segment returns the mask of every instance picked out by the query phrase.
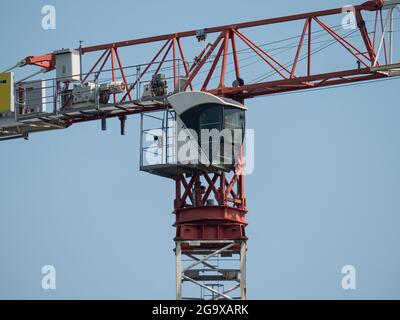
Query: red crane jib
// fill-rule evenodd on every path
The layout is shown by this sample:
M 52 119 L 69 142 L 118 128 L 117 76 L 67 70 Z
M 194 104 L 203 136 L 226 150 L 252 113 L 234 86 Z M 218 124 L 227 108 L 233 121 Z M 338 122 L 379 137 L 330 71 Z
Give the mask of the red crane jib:
M 370 68 L 376 57 L 376 52 L 373 42 L 370 38 L 362 16 L 362 11 L 380 11 L 384 5 L 384 0 L 373 0 L 354 6 L 358 26 L 365 48 L 358 48 L 342 37 L 319 18 L 343 13 L 343 8 L 339 8 L 247 22 L 207 28 L 203 30 L 206 35 L 215 33 L 219 34 L 216 40 L 208 45 L 196 58 L 195 63 L 189 68 L 184 56 L 184 52 L 180 39 L 191 37 L 196 37 L 198 30 L 194 30 L 183 32 L 117 42 L 80 48 L 82 54 L 101 52 L 101 56 L 93 68 L 87 73 L 85 80 L 93 73 L 95 68 L 103 58 L 107 59 L 111 57 L 113 66 L 118 69 L 114 59 L 117 59 L 124 81 L 126 81 L 118 49 L 131 46 L 144 45 L 150 43 L 165 41 L 164 45 L 157 53 L 148 67 L 152 66 L 164 50 L 172 48 L 174 59 L 180 55 L 184 63 L 186 73 L 189 79 L 185 89 L 189 87 L 193 90 L 195 78 L 203 68 L 206 62 L 214 61 L 213 66 L 209 72 L 207 78 L 199 89 L 220 96 L 234 97 L 239 94 L 244 99 L 258 96 L 306 89 L 310 88 L 331 86 L 345 83 L 376 79 L 383 77 L 380 73 L 372 72 Z M 293 21 L 304 20 L 304 26 L 296 55 L 293 60 L 291 70 L 286 67 L 241 32 L 245 29 Z M 359 62 L 359 68 L 321 74 L 316 74 L 312 72 L 311 50 L 313 41 L 312 36 L 312 27 L 315 23 L 323 28 Z M 230 41 L 234 61 L 236 77 L 240 78 L 241 72 L 236 49 L 236 40 L 240 40 L 264 60 L 278 74 L 282 76 L 281 80 L 256 83 L 247 83 L 237 87 L 225 85 L 226 59 L 225 53 L 229 48 Z M 27 57 L 24 62 L 28 65 L 35 65 L 46 69 L 50 71 L 56 69 L 54 53 L 49 53 L 44 55 Z M 308 62 L 307 73 L 303 75 L 296 74 L 300 54 L 304 47 L 308 47 Z M 208 84 L 221 57 L 222 63 L 222 69 L 218 88 L 208 88 Z M 131 100 L 131 90 L 129 90 L 123 101 Z M 308 43 L 303 43 L 308 30 Z M 174 67 L 174 77 L 177 77 L 176 65 Z M 150 69 L 146 68 L 142 76 Z

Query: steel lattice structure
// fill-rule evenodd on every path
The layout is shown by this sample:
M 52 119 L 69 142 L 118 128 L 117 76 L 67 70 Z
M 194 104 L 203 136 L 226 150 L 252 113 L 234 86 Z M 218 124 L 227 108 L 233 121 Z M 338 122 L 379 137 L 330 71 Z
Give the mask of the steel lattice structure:
M 102 77 L 109 77 L 112 81 L 121 80 L 127 89 L 122 93 L 112 93 L 111 102 L 104 106 L 95 105 L 84 110 L 67 111 L 68 100 L 63 99 L 63 92 L 68 91 L 71 83 L 50 79 L 53 92 L 51 98 L 52 112 L 32 115 L 16 115 L 16 123 L 0 129 L 0 140 L 27 137 L 30 132 L 67 128 L 73 124 L 101 119 L 104 130 L 106 118 L 120 118 L 123 132 L 126 116 L 167 110 L 171 108 L 166 99 L 154 99 L 143 101 L 140 93 L 141 85 L 163 70 L 170 73 L 169 80 L 172 91 L 169 95 L 179 92 L 202 91 L 218 97 L 231 99 L 241 103 L 250 98 L 303 90 L 307 90 L 381 79 L 400 75 L 400 64 L 396 62 L 394 39 L 394 15 L 398 1 L 373 0 L 347 9 L 340 8 L 228 25 L 92 46 L 77 48 L 82 58 L 91 57 L 92 61 L 85 72 L 81 67 L 80 83 L 91 81 L 97 84 Z M 230 172 L 197 170 L 189 174 L 180 172 L 172 175 L 176 186 L 174 209 L 176 218 L 177 298 L 182 299 L 182 282 L 190 282 L 212 293 L 214 299 L 231 299 L 230 293 L 239 288 L 239 298 L 247 298 L 245 268 L 247 244 L 245 216 L 247 212 L 243 175 L 240 165 Z M 38 73 L 46 73 L 57 69 L 55 53 L 27 57 L 15 67 L 34 66 L 42 68 Z M 288 39 L 294 42 L 282 50 L 258 43 L 254 36 L 264 39 L 272 38 L 274 28 L 291 29 Z M 258 69 L 267 74 L 251 81 L 240 56 L 245 53 L 254 55 L 258 62 Z M 143 48 L 151 58 L 149 62 L 134 66 L 124 65 L 131 55 L 127 49 Z M 239 255 L 239 266 L 235 269 L 224 269 L 208 261 L 217 256 L 221 258 Z M 343 34 L 343 27 L 335 24 L 347 10 L 353 12 L 355 25 Z M 323 49 L 334 45 L 341 53 L 338 71 L 331 67 L 332 57 L 324 54 Z M 215 287 L 211 282 L 232 281 L 236 283 L 231 289 Z M 293 53 L 287 61 L 277 56 L 289 47 Z M 184 268 L 182 264 L 183 255 L 189 257 L 193 263 Z M 321 36 L 327 36 L 329 42 L 321 47 Z M 197 43 L 205 43 L 201 50 L 194 48 Z M 206 203 L 212 198 L 215 202 L 211 207 Z M 210 271 L 217 273 L 210 276 L 201 273 Z M 196 58 L 188 59 L 188 52 Z M 201 265 L 206 269 L 192 269 Z M 346 58 L 349 63 L 342 63 Z
M 111 110 L 62 116 L 62 106 L 56 103 L 61 88 L 55 88 L 53 115 L 45 117 L 37 125 L 46 123 L 56 128 L 67 127 L 75 123 L 113 117 L 120 117 L 165 108 L 158 103 L 145 107 L 132 95 L 141 80 L 156 73 L 168 63 L 172 64 L 174 89 L 178 84 L 180 68 L 188 79 L 182 90 L 201 90 L 220 96 L 244 99 L 273 94 L 332 86 L 385 78 L 389 75 L 397 75 L 399 66 L 393 62 L 393 35 L 387 36 L 389 27 L 383 16 L 385 11 L 390 10 L 392 15 L 397 1 L 373 0 L 353 7 L 357 25 L 356 32 L 363 41 L 357 45 L 348 40 L 327 23 L 323 19 L 343 14 L 343 8 L 339 8 L 289 16 L 208 28 L 200 30 L 207 38 L 217 37 L 197 53 L 193 61 L 187 61 L 182 41 L 188 39 L 191 46 L 199 40 L 199 30 L 195 30 L 158 36 L 78 48 L 82 55 L 98 55 L 97 59 L 87 72 L 82 72 L 82 82 L 92 79 L 96 81 L 102 73 L 110 72 L 113 80 L 120 77 L 129 89 L 122 97 L 113 96 L 113 102 L 116 107 Z M 245 34 L 248 29 L 263 34 L 268 38 L 268 30 L 257 31 L 262 27 L 281 26 L 296 21 L 301 27 L 299 31 L 291 30 L 299 38 L 295 54 L 289 63 L 280 61 Z M 342 53 L 358 63 L 358 67 L 331 72 L 317 73 L 313 58 L 314 39 L 317 35 L 313 31 L 317 27 L 327 33 L 335 44 L 343 48 Z M 246 49 L 251 50 L 265 65 L 260 67 L 273 72 L 277 76 L 276 80 L 247 83 L 238 56 L 238 42 Z M 159 46 L 150 62 L 143 66 L 135 81 L 129 83 L 127 79 L 121 50 L 125 48 L 144 47 L 150 45 Z M 41 67 L 44 73 L 56 69 L 54 52 L 42 55 L 28 57 L 16 65 L 20 67 L 30 65 Z M 230 58 L 234 61 L 235 79 L 239 80 L 234 86 L 226 83 L 227 65 Z M 307 65 L 305 72 L 300 73 L 298 67 L 302 52 Z M 372 30 L 368 30 L 364 15 L 372 14 L 371 22 Z M 210 88 L 210 79 L 217 77 L 217 86 Z M 8 134 L 0 133 L 2 137 L 18 135 L 18 129 Z M 216 76 L 216 69 L 219 64 L 220 73 Z M 20 130 L 25 134 L 31 130 Z M 105 69 L 106 65 L 110 65 L 110 69 Z M 331 59 L 326 56 L 326 63 Z

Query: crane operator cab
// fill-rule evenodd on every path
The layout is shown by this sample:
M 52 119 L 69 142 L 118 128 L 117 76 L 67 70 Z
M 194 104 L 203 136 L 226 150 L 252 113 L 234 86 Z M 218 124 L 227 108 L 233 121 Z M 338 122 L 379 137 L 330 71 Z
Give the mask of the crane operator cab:
M 151 156 L 154 161 L 154 153 L 161 156 L 157 164 L 146 164 L 142 160 L 141 170 L 159 175 L 172 177 L 180 173 L 190 173 L 197 170 L 205 170 L 213 172 L 223 171 L 228 172 L 233 170 L 241 155 L 244 141 L 245 127 L 245 114 L 246 108 L 238 102 L 230 99 L 218 97 L 206 92 L 183 92 L 169 96 L 167 100 L 171 108 L 163 119 L 162 129 L 151 140 L 156 143 L 152 146 Z M 142 159 L 145 159 L 149 150 L 145 145 L 146 136 L 149 132 L 147 128 L 143 130 L 143 121 L 142 123 Z

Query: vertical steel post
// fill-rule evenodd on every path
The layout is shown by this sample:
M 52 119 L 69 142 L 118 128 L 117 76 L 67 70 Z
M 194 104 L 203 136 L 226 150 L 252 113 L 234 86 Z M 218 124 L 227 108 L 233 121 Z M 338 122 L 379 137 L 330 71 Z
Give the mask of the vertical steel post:
M 82 46 L 83 40 L 79 40 L 79 56 L 80 72 L 80 80 L 82 83 L 83 77 L 83 70 L 82 57 L 83 55 L 82 50 Z
M 139 102 L 140 100 L 140 88 L 141 84 L 140 79 L 140 72 L 141 70 L 140 65 L 136 67 L 136 85 L 137 83 L 136 90 L 136 98 Z
M 390 32 L 389 30 L 390 36 L 390 41 L 389 58 L 389 64 L 393 64 L 393 51 L 394 39 L 393 35 L 394 31 L 394 8 L 393 8 L 389 11 L 390 27 Z
M 246 241 L 222 240 L 201 240 L 183 241 L 177 240 L 175 252 L 176 256 L 176 300 L 192 299 L 211 300 L 247 300 L 246 279 L 246 256 L 247 248 Z M 188 286 L 191 288 L 200 288 L 201 292 L 199 297 L 187 296 L 183 291 Z M 232 265 L 232 261 L 236 261 L 236 266 Z M 188 260 L 181 260 L 184 255 Z M 228 263 L 230 265 L 229 269 L 225 269 Z M 239 258 L 231 258 L 234 256 Z M 187 285 L 183 286 L 184 282 Z
M 311 73 L 311 60 L 312 42 L 312 18 L 308 18 L 308 44 L 307 63 L 307 76 L 310 77 Z
M 112 81 L 114 82 L 116 81 L 115 68 L 115 48 L 111 48 L 111 65 L 112 77 Z M 113 95 L 114 103 L 115 104 L 117 103 L 116 96 L 115 92 Z M 129 89 L 127 92 L 128 95 L 129 91 Z
M 177 65 L 176 44 L 176 38 L 174 38 L 172 42 L 173 50 L 173 75 L 174 81 L 173 79 L 174 87 L 174 91 L 176 90 L 177 84 Z
M 143 148 L 144 130 L 144 123 L 143 125 L 144 119 L 144 115 L 142 112 L 140 115 L 140 161 L 140 168 L 144 167 L 143 166 Z
M 246 241 L 242 241 L 244 242 L 241 242 L 240 256 L 240 291 L 241 299 L 243 300 L 247 300 L 247 290 L 246 271 L 247 249 L 247 245 Z
M 182 298 L 182 263 L 181 265 L 182 257 L 181 243 L 180 241 L 176 241 L 176 248 L 175 252 L 176 258 L 176 300 L 181 300 Z

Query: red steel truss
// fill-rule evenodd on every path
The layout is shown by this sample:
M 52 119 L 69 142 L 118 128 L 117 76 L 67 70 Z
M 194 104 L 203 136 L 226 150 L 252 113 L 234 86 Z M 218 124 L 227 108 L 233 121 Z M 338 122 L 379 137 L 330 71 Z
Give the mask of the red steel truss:
M 176 219 L 175 227 L 177 228 L 176 241 L 207 240 L 246 240 L 245 228 L 247 224 L 245 220 L 245 216 L 247 212 L 246 203 L 246 199 L 244 193 L 244 177 L 239 171 L 235 173 L 230 178 L 230 174 L 222 173 L 214 173 L 211 177 L 209 172 L 199 171 L 188 177 L 181 174 L 176 177 L 176 196 L 174 204 Z M 208 201 L 212 199 L 211 203 Z
M 119 99 L 114 95 L 114 103 L 133 101 L 132 92 L 138 84 L 136 80 L 129 84 L 124 71 L 123 60 L 119 51 L 121 48 L 144 45 L 152 43 L 161 43 L 161 47 L 141 72 L 139 78 L 143 78 L 150 72 L 157 73 L 168 59 L 173 60 L 173 82 L 176 86 L 178 79 L 178 59 L 183 62 L 184 72 L 188 80 L 183 90 L 199 90 L 206 91 L 219 96 L 249 98 L 265 95 L 306 89 L 323 87 L 381 78 L 382 74 L 372 71 L 370 67 L 379 66 L 379 61 L 375 61 L 377 52 L 376 36 L 379 27 L 383 27 L 382 9 L 384 0 L 373 0 L 354 7 L 357 24 L 357 31 L 362 38 L 362 46 L 357 46 L 343 37 L 330 26 L 322 20 L 326 17 L 341 14 L 343 9 L 339 8 L 289 16 L 208 28 L 203 30 L 206 35 L 216 34 L 216 39 L 210 43 L 198 54 L 193 62 L 187 61 L 181 39 L 196 37 L 196 30 L 152 37 L 105 44 L 80 48 L 82 54 L 97 53 L 101 54 L 98 59 L 85 75 L 83 82 L 87 80 L 92 76 L 96 79 L 107 63 L 111 63 L 112 77 L 115 81 L 116 73 L 120 74 L 128 89 L 126 94 Z M 246 29 L 278 24 L 288 23 L 294 21 L 302 22 L 302 30 L 299 30 L 300 37 L 296 53 L 289 67 L 251 39 L 246 33 Z M 315 26 L 323 29 L 359 63 L 359 67 L 351 69 L 325 73 L 315 73 L 312 54 L 314 35 L 312 31 Z M 254 52 L 266 66 L 275 72 L 281 79 L 263 82 L 241 84 L 234 86 L 225 84 L 228 56 L 232 55 L 236 80 L 241 78 L 241 67 L 238 57 L 237 46 L 239 42 L 244 46 Z M 52 71 L 55 67 L 55 59 L 52 53 L 40 56 L 26 58 L 25 63 L 42 67 Z M 363 16 L 364 12 L 376 12 L 372 40 Z M 307 70 L 304 74 L 297 69 L 301 53 L 307 53 Z M 218 86 L 209 88 L 210 79 L 219 76 Z M 201 79 L 201 85 L 195 84 L 202 72 L 207 72 L 205 79 Z M 78 119 L 71 119 L 71 123 L 83 120 L 92 120 L 96 118 L 82 117 Z M 140 112 L 140 105 L 134 110 L 125 111 L 127 114 Z M 386 38 L 384 42 L 385 53 L 384 58 L 387 64 Z M 215 75 L 216 69 L 220 63 L 220 75 Z M 150 68 L 157 66 L 156 72 Z M 207 71 L 205 66 L 207 62 Z

